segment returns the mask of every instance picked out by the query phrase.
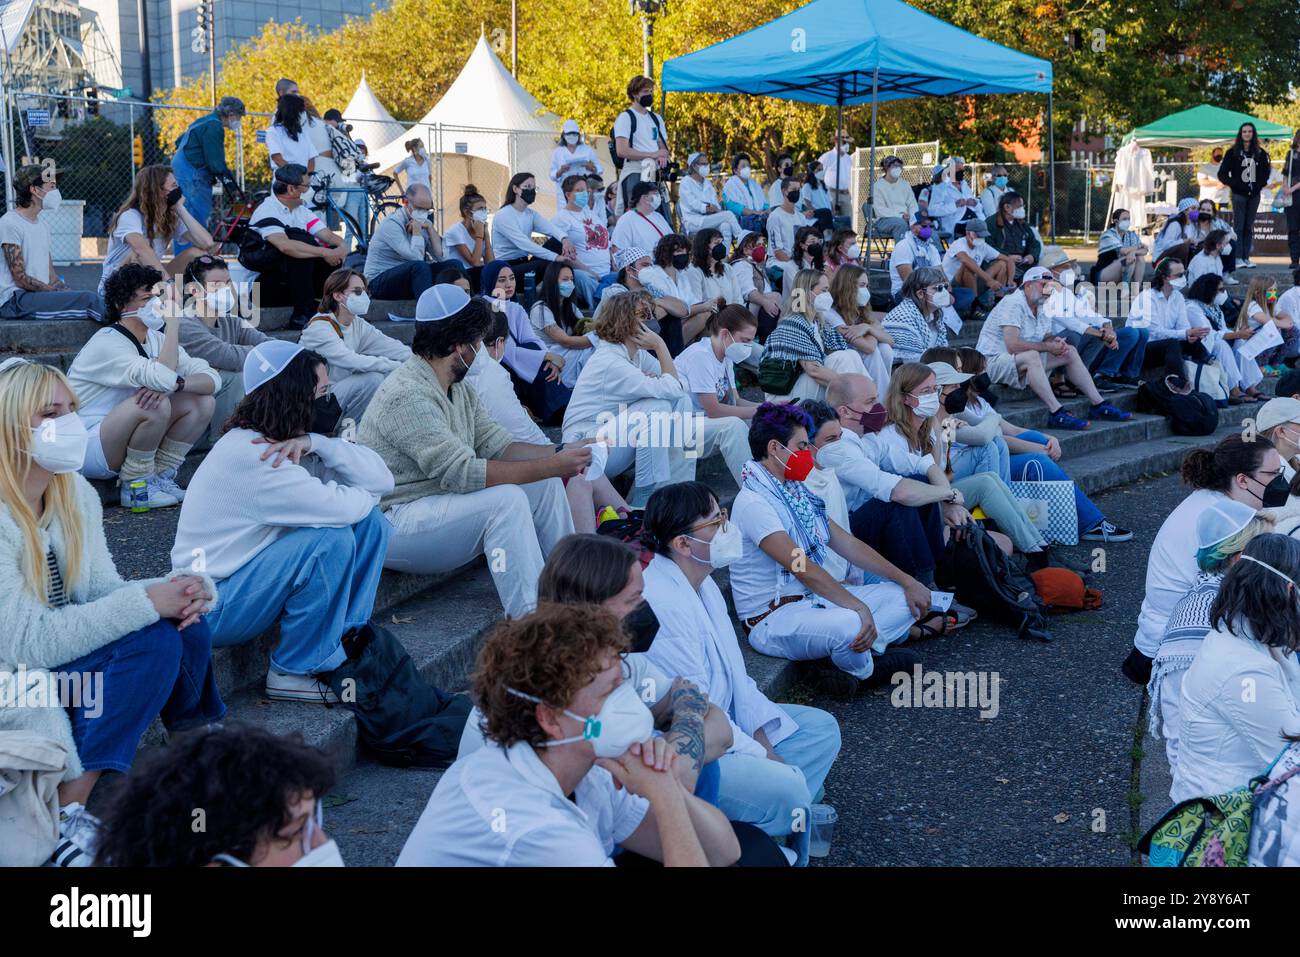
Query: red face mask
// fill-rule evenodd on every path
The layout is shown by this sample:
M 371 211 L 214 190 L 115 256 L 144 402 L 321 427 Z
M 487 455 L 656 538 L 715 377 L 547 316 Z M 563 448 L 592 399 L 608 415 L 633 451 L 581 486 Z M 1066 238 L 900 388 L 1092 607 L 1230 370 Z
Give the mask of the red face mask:
M 792 452 L 784 467 L 784 479 L 792 481 L 804 481 L 812 471 L 815 465 L 813 452 L 809 448 L 796 452 Z M 782 448 L 791 451 L 787 447 L 782 444 Z
M 765 246 L 759 245 L 752 248 L 750 254 L 751 259 L 756 263 L 760 263 L 764 262 L 766 255 L 766 251 Z

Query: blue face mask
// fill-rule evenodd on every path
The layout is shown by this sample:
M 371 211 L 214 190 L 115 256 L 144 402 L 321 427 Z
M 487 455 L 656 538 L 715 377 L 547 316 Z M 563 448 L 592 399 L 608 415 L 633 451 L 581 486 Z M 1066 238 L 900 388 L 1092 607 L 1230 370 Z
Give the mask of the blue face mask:
M 576 192 L 573 196 L 573 204 L 580 208 L 586 208 L 589 204 L 589 193 L 585 190 L 581 192 Z
M 563 298 L 567 298 L 572 295 L 575 289 L 575 284 L 570 281 L 562 281 L 558 283 L 558 291 Z
M 994 181 L 997 186 L 1002 187 L 1006 187 L 1008 182 L 1008 177 L 1004 175 L 995 177 Z

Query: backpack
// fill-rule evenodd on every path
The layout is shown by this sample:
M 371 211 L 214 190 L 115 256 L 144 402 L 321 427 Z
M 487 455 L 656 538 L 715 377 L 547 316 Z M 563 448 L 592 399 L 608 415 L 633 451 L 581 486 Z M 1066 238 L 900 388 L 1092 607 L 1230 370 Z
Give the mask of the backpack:
M 1210 397 L 1194 388 L 1191 393 L 1184 395 L 1170 391 L 1165 381 L 1166 373 L 1162 367 L 1149 376 L 1139 385 L 1136 401 L 1138 411 L 1157 414 L 1166 417 L 1174 434 L 1199 436 L 1212 434 L 1217 430 L 1219 422 L 1218 408 Z M 1198 365 L 1196 384 L 1199 385 L 1202 365 Z
M 379 762 L 390 766 L 446 768 L 456 759 L 461 735 L 473 703 L 465 694 L 446 694 L 424 680 L 399 640 L 388 630 L 372 622 L 345 636 L 343 644 L 349 658 L 334 671 L 318 676 L 339 698 L 342 705 L 356 716 L 359 741 Z
M 609 133 L 608 147 L 613 165 L 616 171 L 621 171 L 625 163 L 625 159 L 617 154 L 617 138 L 613 125 Z M 627 138 L 630 147 L 633 141 L 637 127 L 637 112 L 629 108 L 623 111 L 630 116 L 630 126 Z M 661 142 L 666 143 L 666 132 L 661 127 L 655 114 L 651 111 L 652 120 L 659 129 Z
M 937 587 L 956 592 L 957 601 L 1016 628 L 1018 638 L 1052 641 L 1046 620 L 1044 606 L 1033 581 L 1020 565 L 1008 558 L 983 528 L 972 522 L 965 525 L 965 535 L 951 537 L 935 571 Z

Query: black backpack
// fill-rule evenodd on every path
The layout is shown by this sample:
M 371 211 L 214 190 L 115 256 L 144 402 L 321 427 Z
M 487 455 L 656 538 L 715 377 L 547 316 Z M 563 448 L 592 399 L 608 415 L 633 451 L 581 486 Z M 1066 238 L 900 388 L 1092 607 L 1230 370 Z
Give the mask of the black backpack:
M 1211 435 L 1217 430 L 1219 423 L 1219 411 L 1211 397 L 1197 390 L 1203 365 L 1198 363 L 1196 381 L 1192 392 L 1185 395 L 1171 391 L 1165 381 L 1166 373 L 1163 367 L 1148 375 L 1139 386 L 1135 403 L 1138 411 L 1161 415 L 1169 421 L 1171 431 L 1178 435 L 1200 436 Z
M 936 584 L 955 591 L 957 601 L 1014 627 L 1019 638 L 1051 641 L 1044 605 L 1032 580 L 1022 567 L 1003 553 L 991 536 L 980 526 L 972 522 L 965 526 L 965 535 L 951 537 L 935 571 Z
M 344 646 L 349 658 L 335 670 L 319 677 L 356 717 L 360 743 L 380 762 L 389 766 L 447 768 L 457 756 L 461 734 L 473 703 L 466 695 L 441 692 L 422 678 L 399 640 L 384 627 L 371 623 L 345 637 Z
M 282 254 L 266 239 L 256 229 L 270 225 L 283 225 L 277 219 L 267 217 L 249 225 L 239 237 L 239 251 L 237 258 L 240 264 L 251 271 L 258 273 L 270 272 L 274 269 Z M 311 233 L 301 228 L 291 226 L 283 228 L 288 239 L 312 245 L 320 245 Z
M 613 127 L 611 127 L 608 143 L 608 147 L 613 165 L 616 170 L 621 171 L 626 160 L 618 155 L 616 143 L 617 138 Z M 630 126 L 627 138 L 630 147 L 633 141 L 637 127 L 637 112 L 629 108 L 624 111 L 630 116 Z M 666 143 L 666 131 L 659 125 L 659 121 L 655 114 L 651 111 L 652 120 L 659 129 L 661 142 Z

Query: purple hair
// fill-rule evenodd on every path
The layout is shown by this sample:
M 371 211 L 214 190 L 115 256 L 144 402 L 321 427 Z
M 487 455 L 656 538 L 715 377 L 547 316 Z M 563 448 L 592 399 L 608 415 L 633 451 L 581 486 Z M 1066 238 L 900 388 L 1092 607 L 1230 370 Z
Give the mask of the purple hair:
M 783 445 L 787 444 L 795 428 L 803 427 L 811 436 L 814 427 L 812 418 L 795 402 L 778 403 L 764 402 L 756 411 L 752 419 L 749 434 L 749 443 L 751 454 L 758 461 L 766 456 L 768 443 L 774 439 Z

